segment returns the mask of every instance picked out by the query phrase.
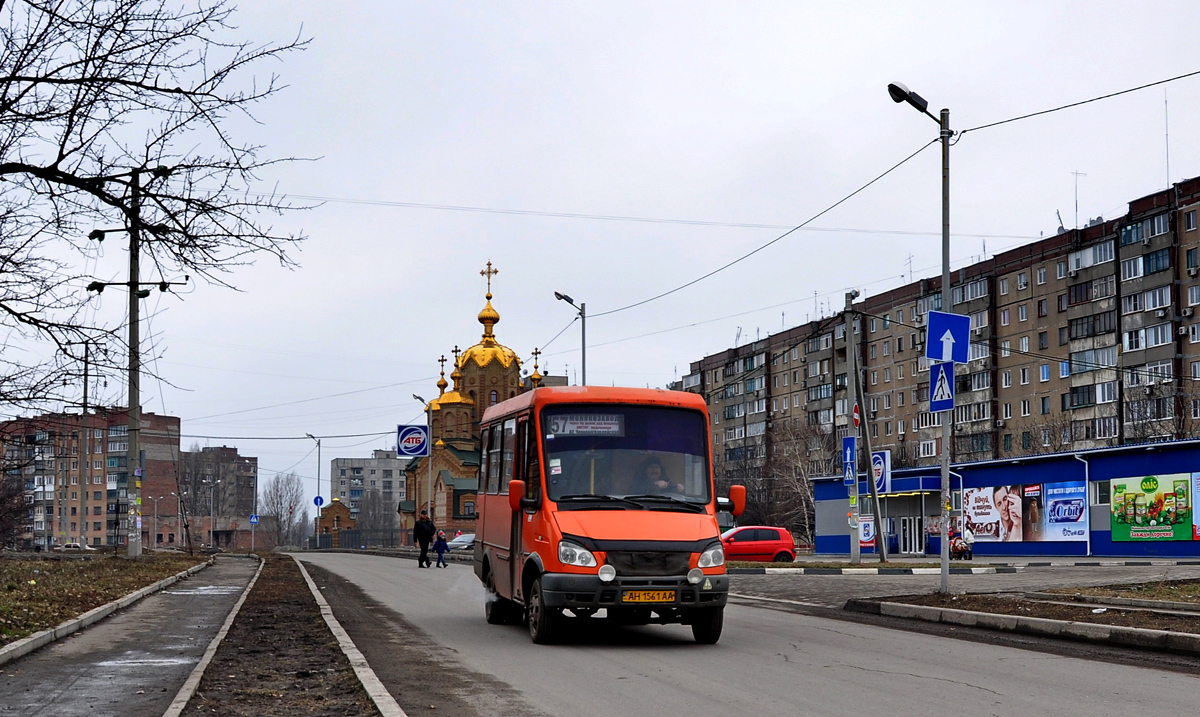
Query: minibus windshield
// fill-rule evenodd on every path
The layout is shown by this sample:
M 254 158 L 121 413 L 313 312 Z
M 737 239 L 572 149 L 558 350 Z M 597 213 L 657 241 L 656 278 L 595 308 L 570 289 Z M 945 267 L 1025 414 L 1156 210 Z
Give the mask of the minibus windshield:
M 547 495 L 551 500 L 584 501 L 591 499 L 619 505 L 641 505 L 649 509 L 669 509 L 682 503 L 688 506 L 703 506 L 711 499 L 706 440 L 707 428 L 703 414 L 692 410 L 651 406 L 599 405 L 548 406 L 541 414 Z

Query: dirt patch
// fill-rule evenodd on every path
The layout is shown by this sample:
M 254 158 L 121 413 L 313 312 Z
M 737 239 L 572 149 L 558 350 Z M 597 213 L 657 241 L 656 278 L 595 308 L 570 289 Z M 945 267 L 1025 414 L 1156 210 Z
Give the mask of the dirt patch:
M 322 617 L 315 600 L 291 556 L 268 554 L 260 577 L 247 598 L 229 632 L 205 672 L 199 688 L 186 707 L 184 714 L 206 713 L 263 717 L 294 717 L 298 715 L 378 715 Z
M 1082 622 L 1200 634 L 1200 615 L 1175 615 L 1129 608 L 1103 607 L 1091 604 L 1083 605 L 1074 605 L 1032 600 L 1022 598 L 988 595 L 945 595 L 936 593 L 927 595 L 907 596 L 884 599 L 890 602 L 1030 617 L 1067 621 Z
M 1189 580 L 1174 580 L 1151 583 L 1143 583 L 1107 586 L 1074 588 L 1055 588 L 1046 591 L 1069 597 L 1076 595 L 1094 597 L 1114 597 L 1130 599 L 1193 603 L 1200 606 L 1200 580 L 1193 579 Z
M 49 555 L 42 557 L 0 557 L 0 646 L 55 626 L 203 562 L 207 558 L 178 555 L 146 555 L 136 559 L 114 556 L 85 555 L 71 556 Z
M 545 714 L 529 706 L 515 689 L 491 676 L 469 670 L 457 658 L 454 650 L 439 645 L 426 633 L 399 614 L 367 596 L 358 586 L 322 568 L 306 563 L 306 568 L 333 609 L 335 616 L 401 707 L 410 715 L 434 713 L 467 717 L 502 715 L 517 717 L 541 717 Z M 521 633 L 517 639 L 528 639 Z

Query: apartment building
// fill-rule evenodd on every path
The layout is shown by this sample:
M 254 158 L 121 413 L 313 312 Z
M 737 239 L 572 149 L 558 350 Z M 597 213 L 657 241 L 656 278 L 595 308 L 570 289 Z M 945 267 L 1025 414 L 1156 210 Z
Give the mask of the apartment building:
M 127 462 L 128 442 L 128 414 L 124 407 L 97 408 L 85 414 L 52 413 L 0 423 L 0 443 L 3 447 L 5 480 L 19 483 L 25 495 L 26 517 L 17 540 L 19 547 L 49 549 L 56 545 L 73 542 L 95 546 L 126 545 L 131 531 L 136 529 L 137 506 L 130 506 Z M 179 418 L 143 412 L 141 438 L 144 473 L 142 480 L 142 537 L 144 546 L 150 546 L 150 505 L 145 496 L 167 495 L 176 490 L 175 461 L 179 453 Z M 171 502 L 159 505 L 159 510 L 176 512 Z
M 927 278 L 856 302 L 853 345 L 859 350 L 864 402 L 861 410 L 874 450 L 890 449 L 895 468 L 934 465 L 940 456 L 941 420 L 953 420 L 952 460 L 966 462 L 1196 437 L 1200 423 L 1200 284 L 1200 232 L 1197 228 L 1200 177 L 1130 202 L 1125 216 L 1058 233 L 952 272 L 949 311 L 971 316 L 970 362 L 956 368 L 956 408 L 952 415 L 928 413 L 928 364 L 925 358 L 925 314 L 942 308 L 940 277 Z M 809 476 L 838 474 L 840 437 L 846 434 L 852 402 L 847 394 L 844 316 L 838 315 L 797 326 L 748 345 L 729 349 L 694 362 L 678 387 L 706 395 L 712 412 L 714 460 L 718 481 L 778 476 L 794 468 L 797 440 L 802 444 Z
M 251 527 L 248 517 L 256 512 L 258 462 L 256 457 L 241 456 L 236 447 L 218 446 L 183 452 L 179 456 L 179 481 L 184 499 L 184 511 L 187 515 L 193 542 L 229 549 L 248 549 L 251 542 Z M 173 523 L 160 516 L 155 544 L 171 546 L 173 533 L 180 533 L 181 524 Z M 171 504 L 171 496 L 167 495 L 159 507 L 160 511 Z M 257 539 L 257 546 L 263 546 L 263 540 Z
M 393 515 L 399 502 L 407 500 L 405 469 L 411 460 L 407 458 L 398 458 L 396 450 L 373 450 L 371 458 L 334 458 L 330 464 L 330 473 L 333 484 L 333 496 L 350 509 L 352 519 L 357 520 L 360 503 L 367 493 L 376 493 L 383 499 L 389 516 Z

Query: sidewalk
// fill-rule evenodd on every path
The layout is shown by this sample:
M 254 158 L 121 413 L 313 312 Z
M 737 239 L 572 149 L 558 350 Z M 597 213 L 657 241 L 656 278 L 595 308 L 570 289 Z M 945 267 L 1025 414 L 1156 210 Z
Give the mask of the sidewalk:
M 96 624 L 0 668 L 0 711 L 5 715 L 52 716 L 116 715 L 134 717 L 162 715 L 205 651 L 257 568 L 257 561 L 231 556 L 219 556 L 214 564 L 191 577 L 150 596 Z

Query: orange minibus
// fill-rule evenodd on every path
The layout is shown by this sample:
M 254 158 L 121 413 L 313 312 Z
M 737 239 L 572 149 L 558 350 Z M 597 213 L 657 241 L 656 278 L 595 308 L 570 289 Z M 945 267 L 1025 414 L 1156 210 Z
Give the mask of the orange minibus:
M 487 589 L 486 620 L 493 625 L 526 621 L 533 643 L 553 643 L 580 620 L 602 617 L 623 624 L 687 624 L 698 643 L 715 644 L 721 635 L 728 588 L 712 476 L 707 407 L 700 395 L 666 390 L 599 387 L 540 387 L 490 407 L 483 416 L 474 569 Z M 745 508 L 745 488 L 734 485 L 726 502 L 735 516 Z

